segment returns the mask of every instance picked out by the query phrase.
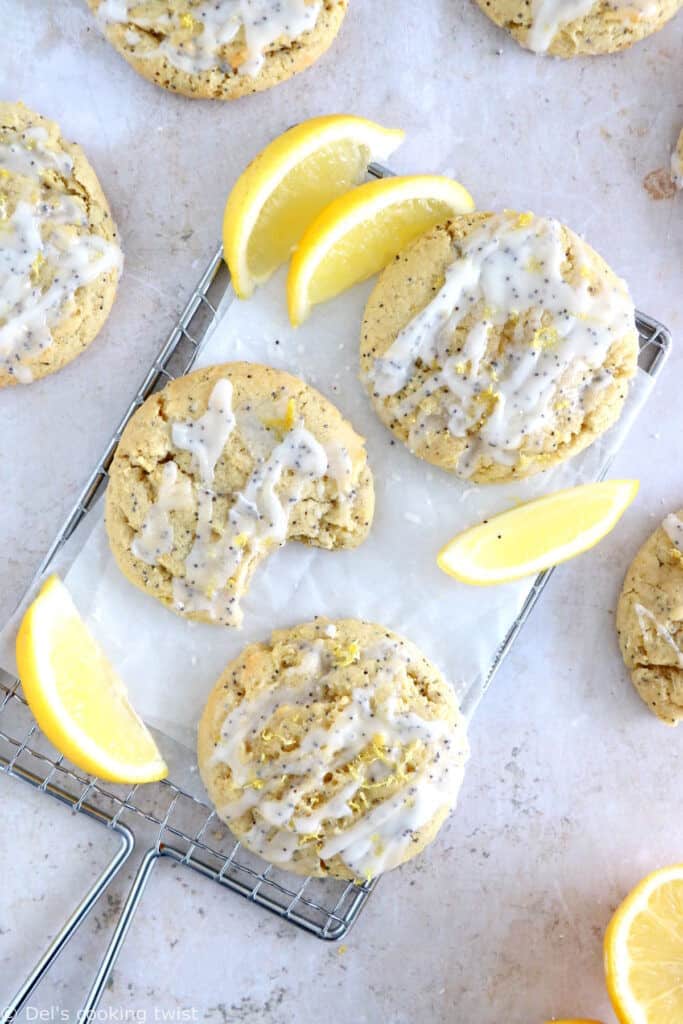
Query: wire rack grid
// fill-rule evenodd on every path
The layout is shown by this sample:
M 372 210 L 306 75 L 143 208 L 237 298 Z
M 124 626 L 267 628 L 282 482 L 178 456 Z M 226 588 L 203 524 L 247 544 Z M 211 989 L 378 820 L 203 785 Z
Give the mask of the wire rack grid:
M 19 681 L 0 671 L 0 771 L 23 781 L 107 828 L 119 840 L 116 852 L 12 998 L 0 1005 L 0 1024 L 12 1022 L 135 847 L 143 851 L 131 889 L 82 1008 L 80 1020 L 95 1010 L 154 867 L 163 857 L 192 870 L 324 940 L 342 939 L 357 919 L 377 881 L 360 885 L 331 879 L 302 879 L 270 866 L 237 843 L 207 804 L 176 782 L 165 780 L 154 785 L 121 787 L 87 776 L 64 759 L 41 733 L 22 694 Z M 38 581 L 53 569 L 59 553 L 106 488 L 109 467 L 126 422 L 149 395 L 191 369 L 202 344 L 218 317 L 218 308 L 231 294 L 230 277 L 219 247 L 201 277 L 179 319 L 130 404 L 65 523 L 45 557 L 28 592 L 34 594 Z M 638 313 L 641 368 L 653 377 L 660 372 L 671 344 L 669 331 L 652 317 Z M 486 689 L 543 590 L 552 571 L 539 574 L 521 610 L 498 651 L 476 701 Z M 375 165 L 369 170 L 376 178 L 391 173 Z M 467 696 L 463 710 L 472 713 L 474 698 Z

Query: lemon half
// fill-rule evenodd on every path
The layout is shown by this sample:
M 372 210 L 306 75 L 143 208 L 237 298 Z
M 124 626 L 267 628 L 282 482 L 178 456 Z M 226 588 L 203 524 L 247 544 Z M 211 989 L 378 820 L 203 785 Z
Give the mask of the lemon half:
M 679 1024 L 683 1019 L 683 863 L 659 870 L 648 876 L 630 893 L 614 914 L 605 936 L 605 967 L 608 990 L 616 1015 L 623 1024 Z

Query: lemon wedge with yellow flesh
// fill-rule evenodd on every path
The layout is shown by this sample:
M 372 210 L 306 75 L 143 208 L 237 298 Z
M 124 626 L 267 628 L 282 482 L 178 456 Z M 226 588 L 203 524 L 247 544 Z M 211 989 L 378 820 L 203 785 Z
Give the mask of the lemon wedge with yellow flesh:
M 333 200 L 363 180 L 369 163 L 375 160 L 384 160 L 400 145 L 405 135 L 404 131 L 388 129 L 365 119 L 348 115 L 332 115 L 308 120 L 285 132 L 268 145 L 249 165 L 235 184 L 226 204 L 223 226 L 224 251 L 236 293 L 245 299 L 282 264 L 288 260 L 292 250 L 312 220 Z
M 313 305 L 330 299 L 381 270 L 407 245 L 430 228 L 454 215 L 470 212 L 474 207 L 473 199 L 462 185 L 446 176 L 416 175 L 382 179 L 364 184 L 335 200 L 308 227 L 293 255 L 288 277 L 287 292 L 290 320 L 296 327 L 306 319 Z
M 605 967 L 608 990 L 616 1015 L 622 1024 L 680 1024 L 683 1020 L 683 863 L 659 870 L 648 876 L 633 890 L 616 911 L 608 927 L 605 937 Z
M 82 620 L 66 587 L 56 576 L 50 576 L 25 614 L 17 636 L 16 651 L 18 670 L 24 693 L 39 726 L 56 748 L 76 766 L 101 778 L 116 782 L 139 783 L 159 780 L 167 775 L 167 767 L 150 733 L 129 702 L 125 686 Z
M 495 516 L 459 534 L 440 551 L 437 560 L 440 568 L 460 581 L 476 585 L 488 585 L 501 583 L 537 573 L 569 559 L 589 549 L 611 531 L 635 497 L 639 485 L 637 480 L 612 480 L 558 491 Z

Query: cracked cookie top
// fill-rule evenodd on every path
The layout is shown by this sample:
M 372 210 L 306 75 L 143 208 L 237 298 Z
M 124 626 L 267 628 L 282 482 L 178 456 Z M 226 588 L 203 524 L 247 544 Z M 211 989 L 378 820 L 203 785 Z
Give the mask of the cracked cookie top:
M 106 524 L 112 550 L 122 571 L 133 583 L 185 617 L 236 627 L 243 621 L 240 601 L 256 568 L 270 552 L 292 539 L 327 549 L 355 547 L 366 538 L 374 511 L 374 490 L 363 441 L 330 402 L 298 378 L 259 364 L 233 363 L 203 369 L 169 383 L 164 390 L 149 397 L 128 423 L 112 463 L 106 501 Z
M 57 125 L 19 103 L 1 102 L 0 107 L 0 386 L 28 382 L 56 371 L 80 353 L 95 338 L 111 307 L 123 261 L 110 211 L 98 180 L 79 146 L 64 141 Z

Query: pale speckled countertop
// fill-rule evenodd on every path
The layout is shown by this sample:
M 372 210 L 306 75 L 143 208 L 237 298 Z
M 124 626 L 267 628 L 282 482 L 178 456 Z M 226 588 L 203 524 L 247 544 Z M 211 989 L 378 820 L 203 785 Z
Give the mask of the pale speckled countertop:
M 1 95 L 21 99 L 50 116 L 86 148 L 111 202 L 126 251 L 126 269 L 113 315 L 95 346 L 58 377 L 0 396 L 1 620 L 11 611 L 216 242 L 225 194 L 242 166 L 266 141 L 293 121 L 331 110 L 353 111 L 408 129 L 408 140 L 392 162 L 397 169 L 453 172 L 471 188 L 480 206 L 529 208 L 555 214 L 584 234 L 631 284 L 638 305 L 682 334 L 683 196 L 655 201 L 642 183 L 649 173 L 665 165 L 683 119 L 683 14 L 658 35 L 619 56 L 566 63 L 533 58 L 495 29 L 469 0 L 395 0 L 390 4 L 355 0 L 337 44 L 316 68 L 274 91 L 229 106 L 195 103 L 165 94 L 137 77 L 100 38 L 82 0 L 0 0 Z M 676 350 L 665 374 L 613 471 L 641 477 L 642 493 L 617 532 L 592 553 L 559 570 L 475 718 L 471 733 L 473 753 L 458 809 L 429 853 L 384 881 L 343 949 L 318 942 L 186 872 L 164 867 L 154 878 L 102 1005 L 110 1019 L 158 1019 L 162 1009 L 175 1018 L 278 1024 L 333 1020 L 338 1024 L 536 1024 L 549 1016 L 594 1016 L 612 1022 L 602 983 L 601 936 L 613 906 L 644 871 L 681 858 L 680 768 L 681 731 L 669 731 L 649 716 L 627 682 L 612 628 L 616 597 L 629 557 L 666 511 L 683 505 L 680 465 L 680 358 Z M 99 830 L 15 782 L 0 779 L 0 1004 L 64 917 L 105 855 Z M 119 881 L 69 948 L 33 1005 L 55 1014 L 78 1007 L 121 902 L 126 879 Z

